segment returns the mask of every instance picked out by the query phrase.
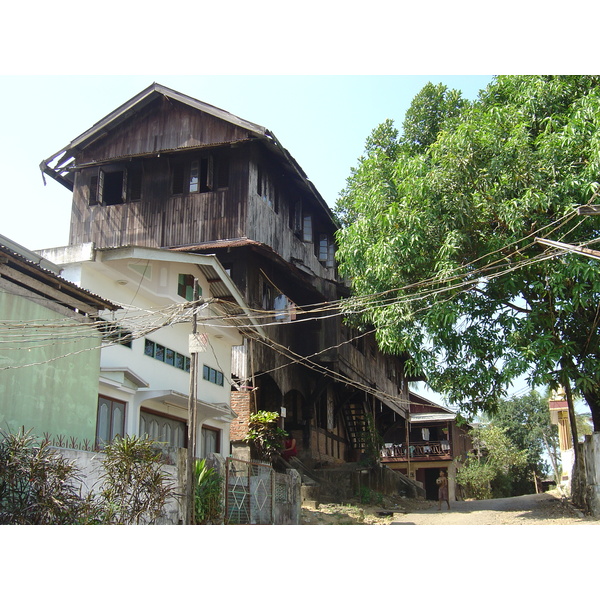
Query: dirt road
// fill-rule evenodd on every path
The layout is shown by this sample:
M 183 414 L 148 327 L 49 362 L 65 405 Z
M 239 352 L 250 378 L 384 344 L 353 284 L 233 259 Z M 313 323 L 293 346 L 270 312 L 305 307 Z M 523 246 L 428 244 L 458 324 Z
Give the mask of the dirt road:
M 302 507 L 302 524 L 311 525 L 346 525 L 350 524 L 363 525 L 548 525 L 599 525 L 600 521 L 584 515 L 567 502 L 561 501 L 556 491 L 547 493 L 500 499 L 473 501 L 451 502 L 451 508 L 438 511 L 436 501 L 397 499 L 387 502 L 385 507 L 373 505 L 347 504 L 322 504 L 317 507 Z
M 395 513 L 391 524 L 404 525 L 408 524 L 421 525 L 599 525 L 600 521 L 584 515 L 551 493 L 543 493 L 510 498 L 457 502 L 452 502 L 449 510 L 445 507 L 438 511 L 437 503 L 426 509 L 399 515 Z

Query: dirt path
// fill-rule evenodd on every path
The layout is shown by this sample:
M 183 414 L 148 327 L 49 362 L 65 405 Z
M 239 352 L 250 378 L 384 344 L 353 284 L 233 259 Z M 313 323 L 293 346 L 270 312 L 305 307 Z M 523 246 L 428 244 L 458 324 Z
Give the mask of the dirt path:
M 555 492 L 509 498 L 473 501 L 451 502 L 450 510 L 443 508 L 439 512 L 437 503 L 429 501 L 408 501 L 386 509 L 375 506 L 359 506 L 326 504 L 314 509 L 303 508 L 303 524 L 363 524 L 388 525 L 599 525 L 600 521 L 584 515 L 568 503 L 560 500 Z
M 551 493 L 543 493 L 510 498 L 474 501 L 452 502 L 449 510 L 443 506 L 440 512 L 436 504 L 424 510 L 400 515 L 395 514 L 391 524 L 442 525 L 595 525 L 600 524 L 599 520 L 587 517 Z

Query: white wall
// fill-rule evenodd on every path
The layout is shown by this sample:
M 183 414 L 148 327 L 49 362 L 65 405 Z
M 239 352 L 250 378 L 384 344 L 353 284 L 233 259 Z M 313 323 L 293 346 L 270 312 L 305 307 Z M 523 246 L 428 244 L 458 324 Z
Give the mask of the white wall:
M 143 393 L 154 390 L 170 390 L 186 398 L 189 394 L 190 373 L 146 355 L 144 351 L 146 338 L 189 358 L 189 336 L 192 331 L 189 312 L 185 323 L 168 324 L 169 316 L 173 316 L 186 300 L 177 294 L 179 274 L 188 274 L 197 278 L 204 295 L 208 294 L 210 286 L 196 265 L 174 261 L 127 257 L 127 249 L 120 250 L 125 254 L 122 258 L 109 259 L 114 253 L 101 251 L 93 252 L 88 247 L 78 251 L 53 252 L 50 259 L 60 264 L 60 259 L 76 261 L 62 265 L 64 278 L 77 283 L 86 289 L 123 307 L 117 314 L 104 315 L 107 320 L 115 318 L 136 335 L 131 348 L 115 345 L 104 348 L 101 354 L 101 381 L 98 393 L 127 403 L 126 418 L 127 433 L 139 434 L 139 416 L 141 405 L 166 415 L 185 419 L 187 415 L 187 404 L 180 401 L 181 407 L 159 400 L 139 400 Z M 237 329 L 226 327 L 214 320 L 214 313 L 209 306 L 198 315 L 198 332 L 206 335 L 207 343 L 205 351 L 199 354 L 199 367 L 197 397 L 200 402 L 230 406 L 231 378 L 231 347 L 242 343 L 242 337 Z M 227 455 L 229 451 L 229 419 L 204 415 L 200 409 L 198 439 L 202 423 L 221 430 L 221 452 Z M 203 379 L 204 364 L 224 374 L 222 386 Z M 139 386 L 140 396 L 131 378 L 119 381 L 119 370 L 127 369 L 148 385 Z

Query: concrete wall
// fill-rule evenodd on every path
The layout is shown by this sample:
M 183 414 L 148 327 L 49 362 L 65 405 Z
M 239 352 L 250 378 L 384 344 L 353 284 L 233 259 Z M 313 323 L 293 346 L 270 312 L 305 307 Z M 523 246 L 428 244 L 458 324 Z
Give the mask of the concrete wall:
M 600 517 L 600 432 L 596 432 L 591 435 L 586 436 L 584 443 L 579 445 L 583 459 L 584 473 L 585 479 L 582 483 L 581 489 L 586 507 L 590 514 L 595 517 Z
M 104 454 L 100 453 L 60 448 L 56 449 L 67 459 L 75 462 L 80 471 L 82 476 L 81 491 L 82 495 L 92 492 L 99 495 L 101 489 L 100 478 L 104 472 L 103 463 Z M 165 507 L 165 516 L 156 524 L 165 525 L 169 525 L 178 524 L 182 522 L 184 515 L 178 495 L 172 498 Z M 166 465 L 162 468 L 167 474 L 177 485 L 177 494 L 180 494 L 184 491 L 183 482 L 180 476 L 180 470 L 179 465 Z
M 299 524 L 301 516 L 301 496 L 300 491 L 301 481 L 299 473 L 293 469 L 284 474 L 273 473 L 279 488 L 279 493 L 273 497 L 273 507 L 269 503 L 268 514 L 254 514 L 253 518 L 255 523 L 284 524 Z M 100 479 L 104 471 L 103 464 L 103 453 L 57 448 L 64 457 L 75 462 L 81 473 L 82 478 L 81 487 L 81 494 L 85 496 L 89 492 L 100 493 L 101 489 Z M 185 473 L 186 451 L 181 449 L 176 465 L 164 465 L 163 469 L 176 485 L 176 494 L 165 507 L 165 516 L 156 524 L 163 525 L 174 525 L 184 523 L 185 517 L 186 503 L 184 495 L 185 491 Z M 226 460 L 220 455 L 211 454 L 207 459 L 207 465 L 214 468 L 222 476 L 223 484 L 223 494 L 225 494 L 225 478 Z M 269 479 L 268 485 L 276 481 Z M 223 514 L 220 525 L 224 522 Z M 256 479 L 252 485 L 258 484 Z

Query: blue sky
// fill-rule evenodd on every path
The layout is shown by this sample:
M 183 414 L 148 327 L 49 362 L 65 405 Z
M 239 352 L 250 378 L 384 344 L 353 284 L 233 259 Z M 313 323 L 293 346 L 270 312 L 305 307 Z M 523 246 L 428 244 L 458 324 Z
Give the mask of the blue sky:
M 34 249 L 67 245 L 71 196 L 69 191 L 48 177 L 45 186 L 39 168 L 40 162 L 52 155 L 103 117 L 152 83 L 157 82 L 270 129 L 297 161 L 331 207 L 363 150 L 366 138 L 373 129 L 387 118 L 393 119 L 399 129 L 412 99 L 428 81 L 461 90 L 464 97 L 472 99 L 491 81 L 492 76 L 404 75 L 365 76 L 237 75 L 187 76 L 159 75 L 10 75 L 0 77 L 0 126 L 2 141 L 0 148 L 0 186 L 3 210 L 0 233 L 27 248 Z

